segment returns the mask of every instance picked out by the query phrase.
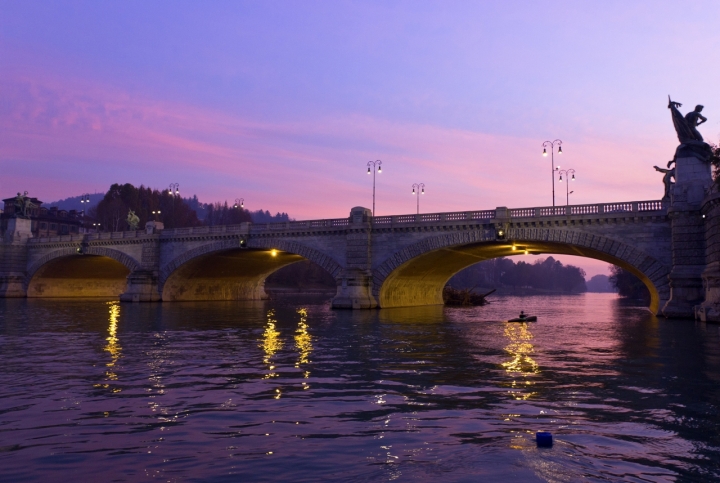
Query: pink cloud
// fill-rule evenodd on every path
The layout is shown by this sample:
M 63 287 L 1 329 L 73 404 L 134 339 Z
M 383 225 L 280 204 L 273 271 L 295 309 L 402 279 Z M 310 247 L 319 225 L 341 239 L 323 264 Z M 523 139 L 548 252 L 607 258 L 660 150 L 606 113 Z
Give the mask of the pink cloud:
M 196 193 L 205 202 L 244 196 L 251 206 L 287 212 L 298 218 L 344 217 L 353 205 L 371 205 L 369 177 L 364 175 L 366 160 L 383 158 L 385 171 L 378 179 L 378 214 L 413 212 L 415 204 L 408 187 L 419 180 L 427 184 L 427 194 L 422 200 L 422 211 L 454 211 L 499 207 L 543 206 L 551 204 L 549 160 L 540 156 L 542 140 L 485 133 L 424 124 L 400 123 L 350 113 L 292 122 L 263 122 L 192 105 L 142 98 L 105 85 L 36 76 L 4 78 L 1 85 L 11 100 L 0 116 L 4 140 L 0 145 L 0 156 L 5 162 L 63 166 L 70 158 L 87 166 L 83 177 L 94 182 L 81 190 L 104 190 L 112 182 L 123 181 L 157 185 L 170 178 L 181 182 L 187 194 Z M 664 131 L 646 145 L 586 136 L 579 141 L 566 140 L 564 155 L 555 161 L 578 172 L 571 204 L 660 198 L 663 188 L 651 165 L 662 164 L 672 156 L 673 144 Z M 33 179 L 33 189 L 57 198 L 75 194 L 81 182 L 58 186 L 53 178 L 17 169 L 8 175 L 10 184 Z M 556 183 L 556 203 L 565 204 L 564 184 Z

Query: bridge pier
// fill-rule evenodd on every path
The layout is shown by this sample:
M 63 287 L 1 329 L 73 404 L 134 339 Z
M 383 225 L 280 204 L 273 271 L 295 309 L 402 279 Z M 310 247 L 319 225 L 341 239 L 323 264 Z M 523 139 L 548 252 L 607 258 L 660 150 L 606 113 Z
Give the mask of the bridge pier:
M 337 309 L 371 309 L 379 307 L 377 301 L 372 294 L 372 278 L 370 274 L 364 271 L 358 270 L 347 270 L 339 276 L 338 283 L 337 293 L 332 302 L 332 308 Z
M 128 275 L 126 291 L 120 295 L 120 301 L 125 302 L 156 302 L 162 300 L 158 288 L 159 277 L 157 271 L 147 270 L 136 270 Z
M 27 265 L 27 240 L 33 237 L 31 230 L 31 220 L 22 218 L 12 218 L 8 220 L 8 225 L 4 235 L 3 243 L 0 247 L 0 297 L 7 298 L 21 298 L 27 295 L 25 284 Z
M 702 276 L 706 267 L 705 250 L 705 226 L 701 209 L 706 192 L 712 185 L 712 177 L 709 161 L 710 149 L 707 144 L 695 141 L 682 143 L 677 149 L 675 156 L 675 175 L 676 181 L 672 189 L 671 204 L 668 214 L 671 221 L 671 236 L 672 268 L 669 276 L 670 298 L 662 309 L 662 315 L 671 318 L 689 318 L 694 316 L 696 308 L 705 298 Z
M 707 265 L 702 275 L 705 292 L 705 301 L 696 308 L 695 316 L 704 322 L 720 322 L 720 193 L 716 192 L 710 194 L 703 202 L 702 212 L 705 217 L 705 225 L 706 259 Z
M 372 292 L 372 211 L 363 207 L 355 207 L 351 209 L 349 221 L 349 229 L 346 235 L 346 267 L 337 278 L 338 282 L 337 294 L 332 302 L 332 307 L 338 309 L 371 309 L 379 306 Z

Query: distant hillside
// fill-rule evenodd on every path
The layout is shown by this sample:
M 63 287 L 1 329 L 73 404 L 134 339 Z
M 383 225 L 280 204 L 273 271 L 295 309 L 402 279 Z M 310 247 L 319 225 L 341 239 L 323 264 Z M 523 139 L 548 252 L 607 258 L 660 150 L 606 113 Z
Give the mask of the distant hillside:
M 587 292 L 593 292 L 607 293 L 618 292 L 611 284 L 608 275 L 596 275 L 586 282 Z
M 85 210 L 86 212 L 90 209 L 98 205 L 105 195 L 104 193 L 89 194 L 90 203 L 81 203 L 82 195 L 67 198 L 62 200 L 50 202 L 43 202 L 43 207 L 56 207 L 62 210 L 75 210 L 80 211 Z
M 295 221 L 286 213 L 277 213 L 273 216 L 269 211 L 260 209 L 256 211 L 248 211 L 254 223 L 269 223 L 291 221 Z M 200 202 L 196 195 L 191 198 L 184 198 L 184 201 L 197 213 L 198 219 L 205 220 L 209 213 L 211 204 Z M 227 206 L 231 208 L 234 206 L 226 201 Z

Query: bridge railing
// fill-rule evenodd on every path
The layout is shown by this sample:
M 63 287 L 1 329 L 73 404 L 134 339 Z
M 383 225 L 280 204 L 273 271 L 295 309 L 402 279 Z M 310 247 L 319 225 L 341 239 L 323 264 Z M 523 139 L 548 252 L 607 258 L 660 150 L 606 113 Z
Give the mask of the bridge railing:
M 667 209 L 660 200 L 647 201 L 610 203 L 545 207 L 503 209 L 503 213 L 498 213 L 498 210 L 489 210 L 475 211 L 385 216 L 375 217 L 372 221 L 373 225 L 380 226 L 387 226 L 396 224 L 453 221 L 470 221 L 492 219 L 519 218 L 540 218 L 564 216 L 574 216 L 608 214 L 614 214 L 649 212 L 663 212 Z
M 668 206 L 660 200 L 641 201 L 545 207 L 519 208 L 455 212 L 378 216 L 370 219 L 374 227 L 389 227 L 400 224 L 474 221 L 498 219 L 533 219 L 589 215 L 593 216 L 598 215 L 622 216 L 637 213 L 652 213 L 665 214 Z M 163 238 L 187 235 L 220 234 L 242 234 L 305 229 L 312 230 L 326 228 L 330 229 L 347 227 L 350 223 L 350 218 L 339 218 L 337 219 L 326 219 L 257 224 L 247 223 L 232 225 L 205 226 L 169 229 L 161 231 Z M 146 231 L 108 232 L 68 235 L 30 239 L 30 243 L 63 242 L 122 239 L 133 238 L 146 235 Z

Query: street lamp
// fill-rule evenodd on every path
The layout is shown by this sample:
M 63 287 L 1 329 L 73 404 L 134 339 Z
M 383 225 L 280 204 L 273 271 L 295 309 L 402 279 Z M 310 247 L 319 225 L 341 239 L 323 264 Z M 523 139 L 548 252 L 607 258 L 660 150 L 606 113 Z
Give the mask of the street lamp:
M 90 198 L 89 200 L 90 195 L 88 194 L 83 194 L 82 196 L 81 194 L 81 199 L 80 201 L 83 206 L 90 203 Z
M 171 211 L 170 216 L 168 222 L 170 226 L 175 227 L 176 223 L 175 224 L 174 210 L 175 210 L 174 206 L 176 203 L 174 199 L 180 195 L 179 188 L 179 183 L 170 183 L 168 191 L 172 198 L 171 201 Z
M 417 194 L 417 214 L 419 214 L 419 203 L 420 195 L 425 193 L 424 189 L 425 187 L 424 183 L 414 183 L 412 186 L 412 194 L 415 195 Z M 417 189 L 418 193 L 415 193 Z
M 95 226 L 96 233 L 98 233 L 101 226 L 101 224 L 99 223 L 93 223 L 94 228 Z
M 562 154 L 562 140 L 557 139 L 553 141 L 545 141 L 542 146 L 543 146 L 543 156 L 546 157 L 547 155 L 547 147 L 550 147 L 551 153 L 551 167 L 552 185 L 553 207 L 555 206 L 555 200 L 554 177 L 554 172 L 560 168 L 559 166 L 555 167 L 554 162 L 554 149 L 557 144 L 558 150 L 558 154 Z
M 161 213 L 161 211 L 159 210 L 153 210 L 152 213 L 155 219 L 155 221 L 159 221 L 158 218 L 158 217 Z
M 234 208 L 237 209 L 239 205 L 240 208 L 244 208 L 244 198 L 236 198 L 235 201 Z
M 563 182 L 563 175 L 566 175 L 567 180 L 566 187 L 566 204 L 569 205 L 569 194 L 572 193 L 569 189 L 569 181 L 575 181 L 575 169 L 566 169 L 558 171 L 559 175 L 559 182 Z
M 367 172 L 368 175 L 372 173 L 373 177 L 373 202 L 372 215 L 374 218 L 375 208 L 375 175 L 376 171 L 375 168 L 377 168 L 377 173 L 382 173 L 382 167 L 381 169 L 382 162 L 380 159 L 375 161 L 369 161 L 367 164 L 368 171 Z

